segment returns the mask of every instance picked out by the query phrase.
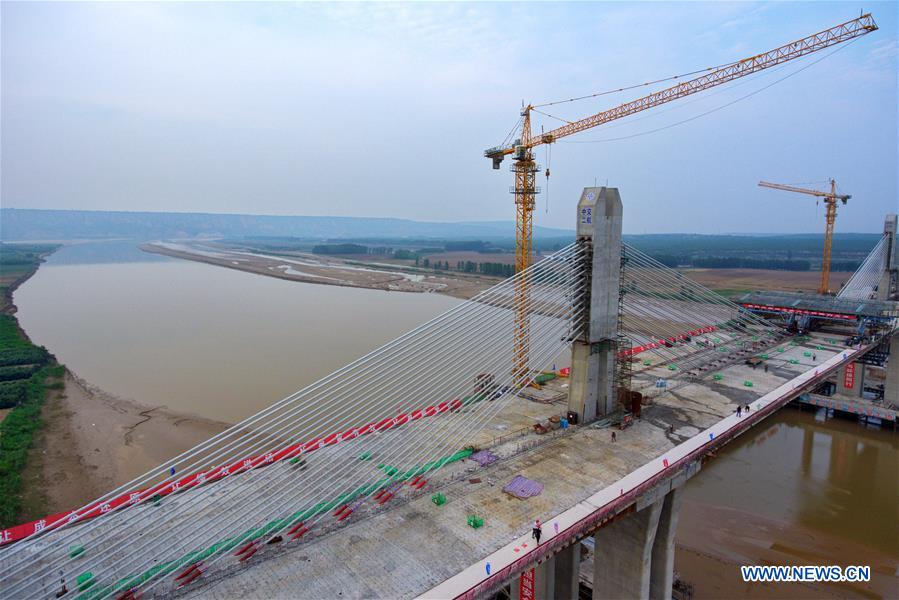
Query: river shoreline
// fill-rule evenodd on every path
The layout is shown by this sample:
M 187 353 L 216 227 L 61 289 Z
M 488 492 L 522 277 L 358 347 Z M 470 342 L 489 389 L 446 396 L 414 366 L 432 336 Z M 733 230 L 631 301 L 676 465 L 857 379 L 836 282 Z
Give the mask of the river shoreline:
M 63 390 L 49 390 L 40 415 L 44 424 L 37 434 L 22 474 L 24 503 L 29 509 L 23 520 L 78 508 L 229 427 L 229 424 L 157 406 L 146 406 L 111 394 L 78 377 L 71 369 L 65 367 Z M 4 314 L 15 315 L 18 309 L 13 300 L 14 291 L 34 275 L 52 252 L 48 252 L 36 267 L 12 280 L 4 291 Z M 20 335 L 33 343 L 27 332 L 16 319 Z
M 416 269 L 412 271 L 399 265 L 392 266 L 344 260 L 339 258 L 299 254 L 289 257 L 271 256 L 227 249 L 203 250 L 187 245 L 176 245 L 153 242 L 138 245 L 142 251 L 295 282 L 366 289 L 412 293 L 435 293 L 459 299 L 467 300 L 501 280 L 497 278 L 483 275 L 453 273 Z M 397 269 L 393 271 L 382 270 L 386 268 Z
M 228 428 L 228 424 L 172 411 L 164 407 L 145 406 L 117 397 L 89 384 L 66 368 L 64 392 L 45 403 L 42 415 L 45 424 L 29 458 L 28 472 L 40 473 L 48 513 L 62 512 L 82 506 Z

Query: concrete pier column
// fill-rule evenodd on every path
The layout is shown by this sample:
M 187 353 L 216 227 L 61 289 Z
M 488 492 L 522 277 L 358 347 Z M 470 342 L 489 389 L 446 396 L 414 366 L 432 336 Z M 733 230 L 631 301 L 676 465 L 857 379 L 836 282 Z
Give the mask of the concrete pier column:
M 573 342 L 569 397 L 569 410 L 577 412 L 582 421 L 587 422 L 616 410 L 616 392 L 614 388 L 615 356 L 618 328 L 618 309 L 621 262 L 622 205 L 617 188 L 584 188 L 578 206 L 577 240 L 592 251 L 588 258 L 592 265 L 584 299 L 590 309 L 583 318 L 585 333 Z
M 603 600 L 623 598 L 634 599 L 648 599 L 650 594 L 651 568 L 654 541 L 663 506 L 662 498 L 642 510 L 620 518 L 598 531 L 595 536 L 593 600 Z
M 554 600 L 555 580 L 555 556 L 550 558 L 538 564 L 520 576 L 513 579 L 510 583 L 510 596 L 512 600 Z
M 665 496 L 652 549 L 649 598 L 653 600 L 670 600 L 672 594 L 676 536 L 679 513 L 682 500 L 682 488 L 674 488 Z
M 864 368 L 864 364 L 852 362 L 844 365 L 838 370 L 837 379 L 837 389 L 839 393 L 849 396 L 861 396 L 863 390 Z
M 899 335 L 893 335 L 890 341 L 889 357 L 886 366 L 886 374 L 884 390 L 884 401 L 899 406 Z
M 555 555 L 555 582 L 554 595 L 556 600 L 577 600 L 579 588 L 580 550 L 580 542 L 575 542 Z
M 510 596 L 511 600 L 522 600 L 522 594 L 521 592 L 523 584 L 522 583 L 522 577 L 520 576 L 512 579 L 510 583 Z M 527 590 L 527 582 L 524 586 Z M 527 578 L 527 572 L 524 577 Z M 527 596 L 527 593 L 524 595 Z
M 538 565 L 535 569 L 535 600 L 554 600 L 555 596 L 555 557 L 553 556 Z

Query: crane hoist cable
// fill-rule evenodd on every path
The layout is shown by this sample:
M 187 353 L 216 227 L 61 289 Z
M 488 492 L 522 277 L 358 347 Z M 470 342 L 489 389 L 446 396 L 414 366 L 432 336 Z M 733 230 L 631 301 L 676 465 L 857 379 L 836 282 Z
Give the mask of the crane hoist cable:
M 649 112 L 643 113 L 638 116 L 634 116 L 611 123 L 606 124 L 602 127 L 607 130 L 627 126 L 639 121 L 657 117 L 672 111 L 681 110 L 696 103 L 743 86 L 751 84 L 761 77 L 779 72 L 790 66 L 789 64 L 782 64 L 777 66 L 769 68 L 761 73 L 753 74 L 740 81 L 734 82 L 720 89 L 714 90 L 692 99 L 683 101 L 672 105 Z
M 649 81 L 624 87 L 612 89 L 572 98 L 548 102 L 534 105 L 534 108 L 538 108 L 579 101 L 627 91 L 663 82 L 676 80 L 680 78 L 686 77 L 716 70 L 735 64 L 734 62 L 730 62 L 719 65 Z
M 549 210 L 550 195 L 549 180 L 551 173 L 551 157 L 552 145 L 547 144 L 545 149 L 546 155 L 546 168 L 545 172 L 546 188 L 546 196 L 545 213 L 548 214 Z

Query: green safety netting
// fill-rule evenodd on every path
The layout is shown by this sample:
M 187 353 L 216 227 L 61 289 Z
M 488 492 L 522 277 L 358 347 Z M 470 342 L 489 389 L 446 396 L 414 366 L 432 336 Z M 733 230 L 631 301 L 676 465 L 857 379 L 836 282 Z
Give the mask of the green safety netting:
M 159 564 L 140 574 L 124 578 L 112 585 L 92 587 L 95 582 L 92 573 L 88 571 L 79 575 L 77 581 L 80 591 L 90 590 L 78 596 L 78 600 L 92 600 L 128 590 L 143 584 L 159 574 L 164 575 L 195 564 L 219 552 L 226 552 L 235 548 L 241 544 L 258 539 L 274 531 L 286 528 L 319 515 L 360 497 L 366 496 L 383 489 L 470 456 L 474 450 L 466 449 L 400 473 L 396 467 L 387 467 L 392 472 L 389 476 L 367 486 L 362 486 L 352 491 L 340 495 L 329 501 L 323 501 L 305 510 L 296 512 L 284 518 L 272 521 L 260 527 L 248 530 L 236 536 L 224 539 L 203 550 L 198 550 L 187 554 L 178 559 Z M 477 528 L 484 524 L 481 518 L 479 524 L 471 526 Z

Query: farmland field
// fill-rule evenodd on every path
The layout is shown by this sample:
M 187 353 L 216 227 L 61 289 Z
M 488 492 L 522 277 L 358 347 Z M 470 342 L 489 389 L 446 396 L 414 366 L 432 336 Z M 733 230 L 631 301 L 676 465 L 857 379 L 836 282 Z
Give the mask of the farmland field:
M 820 282 L 820 271 L 788 271 L 753 269 L 684 269 L 680 271 L 687 277 L 714 290 L 730 295 L 735 295 L 740 292 L 758 290 L 801 291 L 815 292 Z M 850 278 L 853 273 L 845 272 L 832 272 L 830 278 L 830 287 L 836 290 Z

